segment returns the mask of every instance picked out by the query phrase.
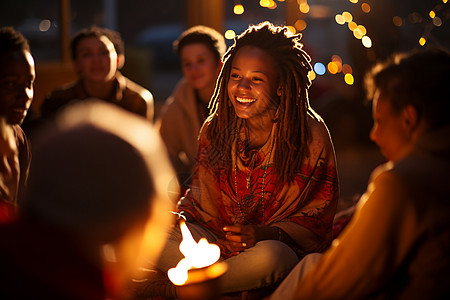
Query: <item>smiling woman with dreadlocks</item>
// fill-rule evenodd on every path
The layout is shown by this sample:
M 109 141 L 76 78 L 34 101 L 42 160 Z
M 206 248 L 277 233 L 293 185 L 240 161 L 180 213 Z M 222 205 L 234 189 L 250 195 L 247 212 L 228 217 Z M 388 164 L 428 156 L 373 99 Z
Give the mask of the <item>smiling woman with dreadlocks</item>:
M 211 103 L 211 113 L 200 131 L 198 159 L 191 186 L 178 205 L 178 212 L 184 212 L 194 238 L 206 237 L 210 242 L 218 244 L 221 248 L 222 259 L 228 263 L 228 271 L 222 278 L 222 294 L 256 289 L 276 285 L 305 254 L 324 250 L 331 242 L 332 224 L 338 198 L 338 182 L 333 145 L 324 121 L 309 107 L 308 90 L 311 83 L 307 76 L 311 68 L 309 56 L 302 49 L 299 35 L 291 35 L 287 28 L 275 26 L 268 22 L 250 27 L 238 37 L 223 58 L 224 64 Z M 163 272 L 176 265 L 183 256 L 178 249 L 181 238 L 179 230 L 174 230 L 157 266 Z

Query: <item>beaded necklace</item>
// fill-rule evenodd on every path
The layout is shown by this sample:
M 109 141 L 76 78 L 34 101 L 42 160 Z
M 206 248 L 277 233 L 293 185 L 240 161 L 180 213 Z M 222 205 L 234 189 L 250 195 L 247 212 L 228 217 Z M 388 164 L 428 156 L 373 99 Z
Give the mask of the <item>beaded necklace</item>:
M 244 214 L 242 208 L 242 202 L 239 197 L 238 193 L 237 182 L 237 172 L 238 146 L 238 137 L 236 133 L 236 150 L 235 152 L 234 177 L 235 193 L 238 206 L 242 221 L 243 219 L 244 221 Z M 263 219 L 265 214 L 264 197 L 265 180 L 273 148 L 273 144 L 272 142 L 271 148 L 269 152 L 268 158 L 266 162 L 262 179 L 261 194 L 261 201 L 263 213 L 262 212 Z M 251 175 L 252 170 L 249 175 L 247 179 L 247 188 L 248 190 L 249 186 Z M 252 161 L 254 166 L 254 157 L 252 157 Z M 236 132 L 237 134 L 237 129 Z

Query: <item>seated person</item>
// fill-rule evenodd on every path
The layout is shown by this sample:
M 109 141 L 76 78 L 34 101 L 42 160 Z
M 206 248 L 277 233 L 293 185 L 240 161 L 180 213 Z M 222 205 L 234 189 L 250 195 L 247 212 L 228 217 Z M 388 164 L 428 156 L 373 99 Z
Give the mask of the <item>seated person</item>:
M 378 145 L 388 162 L 374 170 L 366 192 L 359 201 L 355 215 L 340 235 L 323 255 L 306 257 L 300 262 L 272 295 L 270 300 L 309 299 L 450 299 L 450 203 L 449 199 L 450 141 L 450 53 L 444 50 L 431 49 L 396 55 L 390 61 L 375 66 L 367 78 L 367 86 L 373 106 L 374 125 L 369 137 Z
M 30 177 L 22 208 L 14 220 L 0 224 L 0 276 L 1 280 L 0 299 L 73 299 L 83 300 L 127 299 L 125 285 L 138 265 L 141 252 L 155 259 L 159 256 L 169 225 L 174 221 L 171 213 L 174 199 L 169 199 L 166 189 L 174 174 L 158 134 L 147 121 L 110 104 L 84 102 L 72 107 L 57 116 L 56 123 L 50 123 L 38 133 L 33 151 L 34 159 L 30 169 Z
M 73 63 L 75 70 L 79 76 L 79 80 L 55 90 L 47 96 L 40 108 L 40 116 L 45 119 L 52 116 L 61 108 L 71 102 L 92 98 L 100 99 L 117 105 L 129 111 L 146 118 L 153 122 L 154 105 L 152 94 L 146 89 L 122 75 L 119 70 L 124 65 L 124 46 L 119 33 L 105 28 L 100 28 L 95 26 L 79 31 L 73 38 L 71 42 L 71 51 Z
M 188 186 L 190 177 L 194 167 L 198 146 L 198 138 L 200 129 L 204 121 L 209 114 L 208 104 L 213 94 L 222 64 L 221 58 L 226 49 L 224 37 L 214 29 L 201 25 L 190 28 L 182 33 L 174 43 L 174 49 L 178 53 L 184 78 L 180 81 L 162 109 L 159 123 L 161 135 L 168 149 L 169 155 L 178 177 L 180 183 L 185 190 Z
M 200 133 L 198 158 L 190 188 L 178 204 L 178 213 L 183 212 L 194 238 L 206 237 L 209 242 L 218 244 L 221 249 L 221 260 L 226 262 L 229 270 L 221 277 L 221 294 L 247 293 L 250 289 L 253 294 L 264 293 L 282 280 L 303 256 L 311 252 L 323 251 L 330 244 L 332 235 L 332 224 L 338 200 L 338 180 L 333 145 L 325 123 L 310 107 L 308 99 L 310 58 L 302 48 L 299 35 L 291 35 L 287 27 L 275 26 L 268 22 L 250 27 L 237 38 L 224 57 L 224 63 L 212 102 L 212 112 L 205 122 Z M 181 235 L 177 226 L 171 233 L 160 260 L 152 263 L 164 274 L 171 268 L 176 266 L 183 257 L 179 250 Z M 165 285 L 152 279 L 142 281 L 141 297 L 161 296 L 176 299 L 181 291 L 169 282 Z
M 33 58 L 27 41 L 21 33 L 16 31 L 11 27 L 4 27 L 0 29 L 0 116 L 2 124 L 2 144 L 0 156 L 3 161 L 2 166 L 2 179 L 0 191 L 0 201 L 5 201 L 15 208 L 21 201 L 21 196 L 26 183 L 31 156 L 28 139 L 21 128 L 20 125 L 23 121 L 31 105 L 34 94 L 35 67 Z

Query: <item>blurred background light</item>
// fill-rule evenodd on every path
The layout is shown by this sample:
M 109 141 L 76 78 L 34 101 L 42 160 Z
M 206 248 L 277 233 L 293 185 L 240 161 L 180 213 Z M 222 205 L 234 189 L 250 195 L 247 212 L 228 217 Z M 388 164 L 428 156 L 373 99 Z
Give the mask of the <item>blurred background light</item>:
M 314 72 L 318 75 L 324 75 L 326 71 L 325 65 L 322 63 L 318 62 L 316 63 L 315 63 L 313 68 Z
M 244 13 L 244 9 L 243 5 L 239 4 L 237 4 L 235 5 L 233 10 L 234 14 L 239 15 L 243 14 Z

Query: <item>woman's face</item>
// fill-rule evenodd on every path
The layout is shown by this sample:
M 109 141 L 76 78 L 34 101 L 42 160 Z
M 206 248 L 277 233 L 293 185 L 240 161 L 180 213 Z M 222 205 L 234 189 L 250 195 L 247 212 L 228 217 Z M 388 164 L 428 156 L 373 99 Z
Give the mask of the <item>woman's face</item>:
M 182 71 L 184 76 L 190 85 L 195 89 L 199 90 L 212 87 L 215 87 L 216 82 L 221 66 L 221 62 L 216 60 L 215 56 L 205 44 L 199 43 L 185 45 L 181 50 L 180 56 Z
M 268 116 L 273 117 L 279 102 L 279 97 L 277 96 L 278 78 L 277 68 L 273 59 L 268 53 L 260 48 L 253 46 L 245 46 L 237 51 L 232 62 L 230 77 L 227 85 L 228 95 L 238 117 L 246 119 L 264 116 Z
M 115 76 L 117 69 L 118 58 L 113 43 L 105 36 L 98 37 L 94 36 L 81 39 L 76 49 L 76 57 L 74 61 L 75 68 L 83 79 L 89 81 L 97 83 L 111 81 Z

